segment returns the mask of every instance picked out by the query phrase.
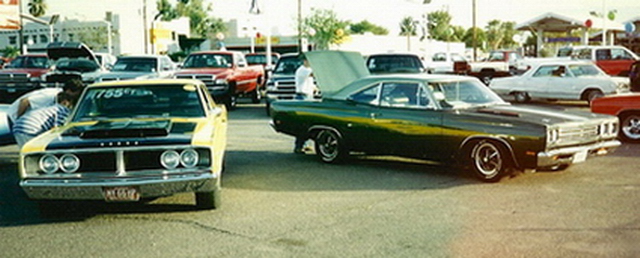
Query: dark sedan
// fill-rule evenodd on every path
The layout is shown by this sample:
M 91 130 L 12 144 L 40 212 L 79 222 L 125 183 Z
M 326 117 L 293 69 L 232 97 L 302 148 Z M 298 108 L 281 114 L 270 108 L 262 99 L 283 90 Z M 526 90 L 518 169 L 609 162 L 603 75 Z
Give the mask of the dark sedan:
M 308 53 L 308 57 L 319 85 L 325 94 L 322 100 L 296 101 L 279 101 L 271 104 L 272 124 L 276 131 L 290 135 L 315 140 L 315 153 L 325 162 L 331 163 L 341 161 L 356 153 L 362 154 L 391 155 L 435 161 L 447 164 L 454 162 L 472 168 L 478 178 L 493 183 L 514 170 L 563 169 L 574 163 L 583 162 L 591 155 L 601 155 L 613 150 L 621 144 L 616 139 L 618 121 L 616 117 L 585 112 L 552 110 L 509 105 L 474 77 L 439 75 L 402 75 L 370 76 L 364 66 L 358 68 L 359 53 L 323 51 Z

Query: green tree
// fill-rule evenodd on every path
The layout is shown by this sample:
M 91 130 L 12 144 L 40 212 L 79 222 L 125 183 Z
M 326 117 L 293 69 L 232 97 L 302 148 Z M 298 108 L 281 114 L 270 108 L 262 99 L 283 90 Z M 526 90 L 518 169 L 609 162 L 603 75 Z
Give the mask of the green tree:
M 476 27 L 475 26 L 476 36 L 476 47 L 479 49 L 484 50 L 482 46 L 485 45 L 486 39 L 486 35 L 485 31 L 480 28 Z M 471 28 L 467 29 L 463 37 L 462 36 L 462 41 L 464 42 L 466 47 L 472 48 L 474 44 L 473 43 L 473 34 L 474 28 Z
M 332 10 L 318 9 L 314 9 L 310 15 L 303 19 L 302 24 L 303 36 L 308 37 L 314 44 L 315 42 L 316 49 L 324 50 L 328 49 L 331 44 L 336 44 L 338 45 L 344 42 L 349 37 L 346 28 L 349 23 L 348 21 L 339 20 L 336 13 Z
M 365 34 L 366 32 L 370 32 L 375 35 L 388 35 L 389 31 L 386 28 L 373 24 L 366 20 L 362 20 L 364 21 L 350 25 L 350 32 L 353 34 Z
M 208 13 L 213 10 L 211 3 L 205 6 L 203 0 L 179 0 L 174 8 L 168 0 L 158 0 L 158 16 L 164 21 L 169 21 L 181 17 L 188 17 L 190 20 L 190 29 L 192 33 L 201 37 L 206 37 L 209 35 L 226 31 L 226 27 L 222 19 L 208 16 Z
M 417 29 L 418 21 L 414 20 L 413 17 L 407 16 L 401 20 L 400 24 L 400 36 L 413 36 L 417 35 Z
M 498 20 L 491 20 L 486 27 L 486 31 L 487 43 L 490 50 L 496 49 L 507 48 L 511 48 L 517 44 L 512 39 L 517 32 L 515 29 L 515 22 L 502 22 Z
M 86 45 L 91 49 L 95 51 L 99 51 L 103 49 L 108 49 L 108 42 L 109 38 L 107 37 L 108 33 L 108 29 L 105 27 L 98 27 L 100 28 L 90 30 L 86 30 L 81 32 L 77 34 L 77 41 L 82 42 Z M 111 38 L 114 39 L 117 32 L 112 30 L 111 33 L 112 33 Z
M 450 23 L 452 18 L 450 14 L 446 11 L 441 10 L 433 12 L 427 14 L 427 20 L 428 32 L 432 39 L 443 41 L 451 41 L 453 35 L 455 35 L 455 29 L 453 29 Z
M 35 17 L 39 17 L 45 15 L 46 11 L 47 11 L 48 7 L 45 1 L 46 0 L 31 0 L 28 4 L 28 10 L 31 15 Z
M 12 46 L 9 46 L 4 49 L 1 50 L 2 56 L 6 58 L 14 58 L 20 55 L 20 49 Z

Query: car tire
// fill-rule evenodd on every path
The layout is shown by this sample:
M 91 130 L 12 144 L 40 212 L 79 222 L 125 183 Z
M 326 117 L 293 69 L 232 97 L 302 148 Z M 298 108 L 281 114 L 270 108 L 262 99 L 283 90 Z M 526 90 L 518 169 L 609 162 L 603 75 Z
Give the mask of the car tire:
M 517 92 L 513 93 L 513 94 L 515 102 L 520 103 L 525 103 L 530 101 L 530 97 L 527 92 Z
M 315 151 L 322 161 L 326 163 L 338 163 L 344 160 L 348 156 L 347 149 L 345 148 L 343 140 L 340 136 L 335 130 L 324 129 L 316 134 L 315 139 Z
M 482 140 L 477 142 L 476 142 L 471 151 L 471 166 L 474 173 L 477 178 L 484 182 L 497 182 L 509 172 L 511 168 L 510 156 L 502 145 L 496 144 L 495 142 L 487 140 Z
M 597 90 L 591 90 L 586 93 L 586 100 L 590 103 L 594 100 L 598 98 L 603 97 L 604 95 L 601 91 Z
M 619 135 L 620 139 L 626 142 L 640 142 L 640 113 L 624 113 L 619 116 L 620 123 L 619 128 Z
M 250 95 L 252 102 L 252 103 L 256 104 L 261 102 L 261 95 L 259 87 L 256 87 L 250 94 Z
M 221 204 L 221 190 L 219 186 L 217 186 L 215 190 L 206 192 L 195 192 L 196 207 L 199 209 L 204 210 L 210 210 L 219 208 Z

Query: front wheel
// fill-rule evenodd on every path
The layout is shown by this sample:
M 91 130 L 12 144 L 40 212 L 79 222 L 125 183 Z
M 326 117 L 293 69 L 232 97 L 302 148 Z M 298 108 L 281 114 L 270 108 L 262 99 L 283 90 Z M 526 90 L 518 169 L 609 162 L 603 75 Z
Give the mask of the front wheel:
M 221 191 L 220 187 L 217 187 L 214 191 L 204 192 L 195 192 L 196 207 L 199 209 L 206 210 L 216 209 L 220 207 L 221 203 Z
M 626 113 L 628 114 L 623 114 L 619 116 L 620 121 L 619 130 L 619 134 L 620 138 L 624 141 L 631 142 L 640 142 L 640 113 L 630 113 L 632 114 Z
M 250 94 L 250 98 L 251 96 L 252 103 L 256 104 L 261 102 L 261 95 L 260 90 L 258 86 L 256 86 L 255 90 L 253 90 Z
M 597 90 L 591 90 L 593 91 L 589 91 L 586 96 L 586 100 L 590 103 L 594 100 L 598 98 L 600 98 L 604 96 L 604 95 L 601 91 Z
M 348 154 L 344 145 L 343 140 L 335 131 L 326 129 L 321 131 L 316 135 L 315 140 L 315 150 L 317 154 L 323 162 L 330 163 L 336 163 L 342 161 Z
M 506 175 L 510 168 L 509 156 L 502 146 L 500 146 L 490 141 L 483 140 L 476 143 L 471 150 L 471 165 L 475 175 L 479 179 L 485 182 L 496 182 Z
M 514 96 L 515 101 L 518 103 L 525 103 L 529 101 L 530 99 L 530 97 L 527 92 L 517 92 L 513 94 Z

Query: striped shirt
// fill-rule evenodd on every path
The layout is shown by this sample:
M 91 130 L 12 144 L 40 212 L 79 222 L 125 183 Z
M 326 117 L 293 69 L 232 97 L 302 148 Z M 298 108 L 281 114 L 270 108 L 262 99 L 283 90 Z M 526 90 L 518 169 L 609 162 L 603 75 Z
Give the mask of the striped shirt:
M 59 104 L 57 104 L 52 106 L 29 111 L 22 116 L 18 118 L 13 127 L 13 133 L 20 133 L 28 135 L 35 136 L 47 131 L 55 126 L 60 126 L 65 122 L 70 113 L 70 109 Z

